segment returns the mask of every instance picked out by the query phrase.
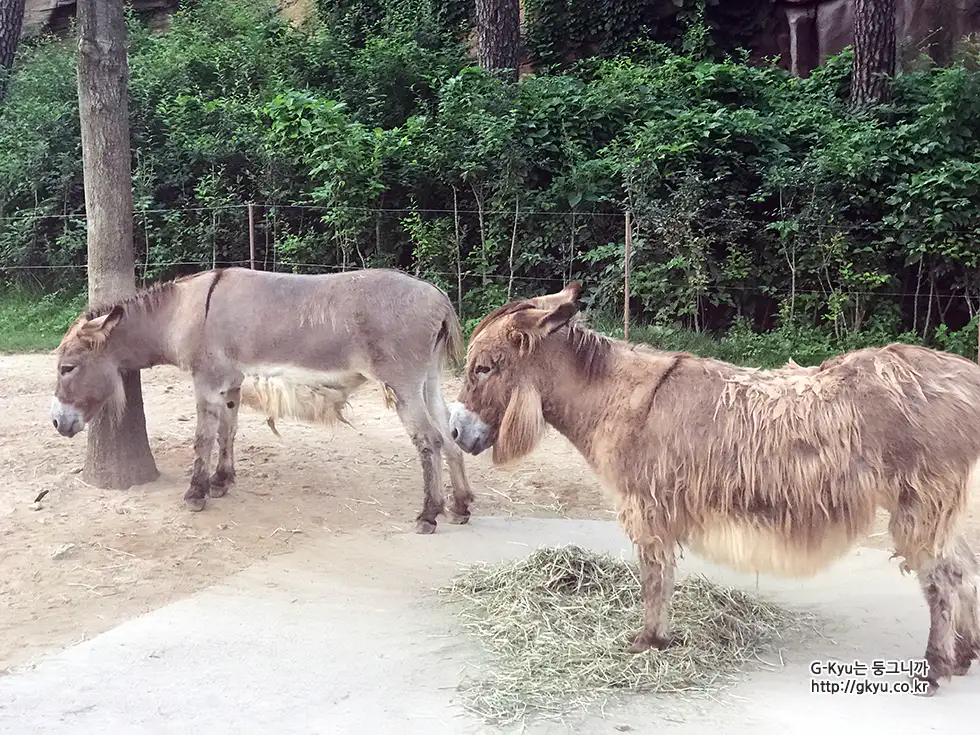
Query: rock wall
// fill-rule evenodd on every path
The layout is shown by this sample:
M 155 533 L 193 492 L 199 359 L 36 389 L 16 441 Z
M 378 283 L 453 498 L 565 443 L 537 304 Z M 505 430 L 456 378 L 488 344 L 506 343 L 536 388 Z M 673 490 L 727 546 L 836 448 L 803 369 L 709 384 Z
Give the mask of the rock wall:
M 780 56 L 781 65 L 800 76 L 806 76 L 827 57 L 839 53 L 853 41 L 853 8 L 851 0 L 779 0 L 775 8 L 777 29 L 774 37 L 758 39 L 755 52 L 761 55 Z M 980 0 L 896 0 L 897 22 L 901 59 L 907 62 L 924 53 L 941 65 L 950 61 L 959 42 L 968 35 L 980 33 Z
M 775 34 L 757 39 L 753 52 L 760 56 L 780 56 L 780 64 L 799 76 L 806 76 L 826 58 L 836 54 L 852 43 L 853 16 L 851 0 L 777 0 L 774 9 L 776 15 Z M 980 0 L 896 0 L 901 59 L 908 61 L 924 53 L 940 64 L 949 63 L 960 39 L 971 34 L 980 34 Z M 26 0 L 24 35 L 31 35 L 44 31 L 59 31 L 68 26 L 75 11 L 75 0 Z M 152 24 L 165 27 L 168 15 L 179 6 L 179 0 L 128 0 L 136 10 L 147 15 Z M 280 0 L 281 13 L 293 22 L 299 23 L 312 12 L 313 0 Z
M 57 32 L 66 29 L 75 15 L 76 0 L 26 0 L 23 35 L 28 36 L 43 32 Z M 146 17 L 151 25 L 160 28 L 167 27 L 169 15 L 179 7 L 179 0 L 125 0 L 127 4 Z M 314 9 L 313 0 L 280 0 L 279 5 L 281 14 L 292 22 L 298 24 L 310 16 Z
M 23 28 L 23 36 L 29 36 L 44 32 L 57 32 L 67 28 L 75 14 L 75 0 L 26 0 Z M 127 0 L 127 4 L 131 5 L 138 12 L 145 14 L 152 25 L 166 25 L 166 17 L 179 6 L 179 0 Z

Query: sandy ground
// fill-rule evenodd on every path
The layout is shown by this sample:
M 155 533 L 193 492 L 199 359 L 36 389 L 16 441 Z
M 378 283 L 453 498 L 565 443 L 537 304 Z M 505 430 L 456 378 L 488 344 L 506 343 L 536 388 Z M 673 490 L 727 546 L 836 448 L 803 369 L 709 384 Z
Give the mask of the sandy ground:
M 189 513 L 181 503 L 193 457 L 194 406 L 188 377 L 171 368 L 143 371 L 144 396 L 151 446 L 162 476 L 156 483 L 124 491 L 105 491 L 86 485 L 79 476 L 85 453 L 85 433 L 71 440 L 58 436 L 47 419 L 55 363 L 50 355 L 0 356 L 0 671 L 28 664 L 39 655 L 104 632 L 127 619 L 196 592 L 261 559 L 295 549 L 322 536 L 367 529 L 379 535 L 411 529 L 423 495 L 417 457 L 394 412 L 385 408 L 379 391 L 371 387 L 354 396 L 349 414 L 355 428 L 325 429 L 281 422 L 281 440 L 272 434 L 261 416 L 242 411 L 236 450 L 238 481 L 226 498 L 211 499 L 203 513 Z M 551 431 L 537 451 L 517 470 L 494 470 L 487 455 L 467 460 L 475 497 L 474 516 L 497 515 L 607 519 L 614 517 L 596 481 L 579 455 L 562 437 Z M 882 519 L 867 545 L 889 549 Z M 980 512 L 970 516 L 970 538 L 977 547 Z M 443 388 L 450 401 L 458 393 L 458 382 L 447 378 Z M 35 496 L 48 489 L 39 509 L 31 508 Z
M 510 726 L 492 726 L 466 707 L 457 690 L 462 679 L 486 674 L 489 661 L 478 640 L 466 631 L 453 606 L 439 602 L 438 588 L 448 583 L 461 561 L 499 562 L 522 557 L 534 546 L 572 543 L 625 558 L 633 552 L 615 521 L 480 517 L 465 527 L 447 525 L 439 535 L 422 537 L 410 531 L 380 535 L 371 529 L 323 536 L 290 552 L 261 561 L 197 593 L 120 624 L 104 634 L 51 655 L 28 670 L 0 677 L 0 732 L 27 735 L 245 733 L 456 735 L 822 735 L 829 733 L 909 735 L 973 733 L 980 678 L 976 671 L 946 684 L 933 699 L 866 689 L 903 679 L 904 675 L 874 675 L 871 661 L 899 662 L 921 657 L 929 618 L 915 581 L 901 578 L 887 552 L 862 548 L 806 582 L 739 574 L 686 554 L 678 565 L 678 580 L 695 573 L 817 616 L 818 628 L 805 635 L 784 635 L 772 650 L 744 668 L 725 692 L 628 696 L 589 711 L 580 707 L 557 719 L 534 716 Z M 869 668 L 865 676 L 810 673 L 814 661 L 860 662 Z M 867 688 L 861 693 L 814 692 L 812 684 L 846 686 L 849 682 Z
M 262 417 L 242 410 L 236 449 L 238 481 L 225 498 L 210 499 L 203 513 L 187 512 L 182 501 L 193 457 L 194 406 L 189 378 L 175 369 L 161 368 L 143 372 L 144 399 L 151 447 L 162 477 L 154 483 L 125 491 L 106 491 L 86 485 L 79 475 L 85 456 L 86 434 L 65 440 L 51 427 L 48 416 L 55 367 L 50 355 L 0 356 L 0 671 L 27 663 L 37 655 L 104 632 L 124 620 L 195 592 L 262 558 L 289 551 L 321 534 L 339 534 L 366 527 L 378 533 L 411 530 L 423 496 L 417 455 L 394 412 L 385 408 L 379 389 L 366 388 L 352 398 L 349 416 L 355 429 L 341 426 L 334 430 L 279 421 L 281 439 L 272 434 Z M 513 472 L 494 470 L 487 455 L 468 460 L 468 470 L 476 497 L 473 514 L 613 519 L 586 464 L 559 434 L 548 437 L 532 462 Z M 458 383 L 449 378 L 443 387 L 448 400 L 456 395 Z M 48 489 L 39 511 L 31 508 L 35 496 Z

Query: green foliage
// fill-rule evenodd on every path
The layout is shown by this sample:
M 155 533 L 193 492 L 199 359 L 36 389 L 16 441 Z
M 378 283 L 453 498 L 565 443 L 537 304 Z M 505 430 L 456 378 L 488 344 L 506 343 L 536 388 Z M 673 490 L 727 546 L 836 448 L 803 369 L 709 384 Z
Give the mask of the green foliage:
M 71 291 L 43 292 L 22 287 L 8 287 L 0 291 L 0 354 L 47 350 L 57 347 L 64 333 L 85 306 L 85 295 Z
M 459 31 L 469 28 L 470 3 L 437 5 L 428 0 L 319 0 L 318 15 L 299 28 L 284 21 L 269 0 L 200 0 L 182 5 L 167 33 L 155 34 L 130 20 L 131 101 L 137 261 L 150 279 L 248 258 L 248 202 L 257 202 L 256 255 L 265 266 L 306 272 L 368 266 L 401 266 L 441 285 L 461 307 L 466 325 L 512 296 L 555 290 L 572 278 L 584 281 L 587 304 L 596 314 L 619 311 L 623 296 L 624 209 L 632 211 L 634 226 L 630 300 L 634 320 L 671 333 L 715 333 L 753 360 L 816 359 L 839 349 L 900 334 L 969 353 L 980 302 L 980 136 L 980 75 L 967 63 L 905 72 L 890 108 L 856 116 L 846 106 L 851 57 L 842 53 L 803 81 L 767 64 L 747 64 L 729 55 L 766 25 L 770 2 L 646 4 L 623 0 L 586 4 L 537 0 L 527 5 L 532 51 L 561 67 L 506 84 L 469 63 Z M 49 287 L 80 287 L 85 244 L 73 44 L 51 38 L 24 48 L 0 116 L 0 257 L 7 279 L 25 281 L 27 272 Z M 589 37 L 598 45 L 572 64 Z
M 676 51 L 696 56 L 702 55 L 718 59 L 751 44 L 772 32 L 774 0 L 746 0 L 736 3 L 713 0 L 672 0 L 668 2 L 645 2 L 641 0 L 525 0 L 525 41 L 532 60 L 538 64 L 564 64 L 573 59 L 616 56 L 636 52 L 652 43 L 666 43 Z

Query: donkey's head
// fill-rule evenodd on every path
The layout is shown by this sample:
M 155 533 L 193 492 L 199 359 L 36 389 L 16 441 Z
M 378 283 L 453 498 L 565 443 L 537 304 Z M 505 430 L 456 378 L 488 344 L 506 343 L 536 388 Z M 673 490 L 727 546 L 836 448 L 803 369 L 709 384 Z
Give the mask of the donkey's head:
M 538 345 L 568 323 L 578 310 L 577 300 L 581 286 L 573 281 L 558 293 L 510 303 L 496 310 L 483 319 L 474 331 L 469 344 L 463 386 L 457 403 L 452 404 L 450 420 L 452 437 L 463 451 L 476 455 L 493 446 L 493 463 L 501 464 L 520 459 L 532 451 L 544 433 L 545 427 L 541 398 L 535 378 L 549 370 L 546 359 L 542 360 Z
M 85 425 L 107 408 L 118 415 L 123 410 L 124 390 L 118 362 L 109 346 L 109 336 L 123 316 L 123 307 L 117 305 L 106 314 L 90 319 L 82 316 L 69 328 L 56 351 L 57 358 L 57 381 L 50 414 L 54 426 L 63 436 L 72 437 L 84 429 Z

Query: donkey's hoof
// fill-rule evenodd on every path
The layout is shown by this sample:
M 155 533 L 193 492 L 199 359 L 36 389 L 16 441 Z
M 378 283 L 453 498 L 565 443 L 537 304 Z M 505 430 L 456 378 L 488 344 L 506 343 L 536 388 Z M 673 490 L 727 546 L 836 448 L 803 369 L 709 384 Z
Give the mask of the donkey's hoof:
M 464 525 L 468 523 L 471 515 L 469 511 L 461 512 L 450 510 L 448 514 L 448 519 L 451 524 L 458 525 Z
M 970 671 L 973 660 L 977 658 L 979 651 L 971 645 L 962 645 L 957 647 L 957 653 L 954 664 L 951 668 L 951 672 L 953 676 L 964 676 Z
M 928 697 L 935 696 L 939 690 L 939 685 L 937 680 L 931 677 L 926 678 L 913 678 L 912 683 L 912 693 L 917 696 Z
M 186 507 L 191 511 L 196 512 L 202 511 L 206 505 L 206 497 L 185 497 L 184 499 Z
M 673 638 L 669 636 L 662 636 L 650 631 L 641 631 L 635 637 L 628 650 L 631 654 L 638 654 L 651 649 L 662 650 L 674 644 Z
M 217 498 L 225 496 L 231 486 L 235 483 L 236 477 L 234 472 L 229 473 L 227 472 L 217 471 L 209 478 L 209 486 L 208 493 L 210 497 Z
M 416 522 L 416 534 L 431 534 L 435 533 L 437 525 L 434 520 L 428 520 L 420 518 Z

